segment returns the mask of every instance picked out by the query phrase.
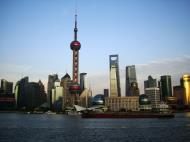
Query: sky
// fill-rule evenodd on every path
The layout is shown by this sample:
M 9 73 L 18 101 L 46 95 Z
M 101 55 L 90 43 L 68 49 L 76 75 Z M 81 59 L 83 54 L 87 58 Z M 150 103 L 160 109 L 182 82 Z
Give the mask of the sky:
M 79 72 L 87 72 L 87 87 L 91 87 L 93 94 L 102 93 L 104 88 L 109 88 L 109 55 L 114 54 L 119 54 L 119 62 L 121 85 L 122 95 L 124 95 L 125 75 L 125 67 L 129 65 L 136 65 L 137 78 L 140 90 L 143 94 L 143 81 L 147 79 L 148 75 L 152 75 L 155 78 L 159 79 L 161 75 L 171 75 L 173 85 L 178 85 L 180 77 L 184 74 L 190 74 L 190 0 L 78 0 L 76 5 L 76 0 L 0 0 L 0 79 L 4 79 L 15 82 L 21 79 L 21 77 L 28 76 L 30 81 L 38 81 L 40 78 L 47 87 L 48 75 L 57 73 L 61 79 L 67 71 L 71 76 L 72 68 L 72 52 L 70 48 L 70 43 L 73 39 L 73 34 L 75 7 L 77 7 L 78 19 L 78 39 L 81 43 Z

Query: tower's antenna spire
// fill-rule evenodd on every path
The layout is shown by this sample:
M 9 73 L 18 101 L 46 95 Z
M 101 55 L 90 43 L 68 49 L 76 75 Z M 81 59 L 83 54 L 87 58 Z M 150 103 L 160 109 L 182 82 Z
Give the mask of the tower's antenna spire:
M 75 0 L 75 22 L 74 35 L 74 40 L 77 41 L 77 30 L 78 32 L 77 23 L 77 0 Z
M 77 6 L 78 8 L 77 4 L 77 0 L 75 0 L 75 15 L 77 15 Z

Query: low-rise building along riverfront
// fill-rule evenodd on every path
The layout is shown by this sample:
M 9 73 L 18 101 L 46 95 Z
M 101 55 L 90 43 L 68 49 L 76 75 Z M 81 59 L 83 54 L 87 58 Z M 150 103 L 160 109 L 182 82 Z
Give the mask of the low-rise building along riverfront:
M 109 111 L 138 111 L 139 109 L 139 96 L 128 96 L 126 97 L 106 97 L 105 100 L 105 105 L 108 107 Z

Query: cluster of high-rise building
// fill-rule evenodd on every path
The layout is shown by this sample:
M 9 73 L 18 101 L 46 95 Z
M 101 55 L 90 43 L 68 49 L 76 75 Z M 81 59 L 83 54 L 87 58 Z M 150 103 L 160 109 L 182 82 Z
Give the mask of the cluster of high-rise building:
M 11 82 L 9 82 L 3 79 L 1 80 L 0 97 L 0 109 L 3 110 L 16 110 L 14 109 L 23 110 L 32 110 L 37 109 L 39 108 L 41 104 L 45 103 L 47 98 L 46 99 L 46 94 L 44 88 L 44 86 L 40 80 L 36 83 L 37 82 L 29 82 L 29 78 L 27 77 L 25 77 L 16 83 L 14 91 L 13 90 L 13 83 Z
M 67 73 L 60 79 L 59 79 L 57 74 L 49 75 L 48 80 L 48 89 L 47 87 L 48 93 L 48 108 L 49 108 L 55 111 L 63 111 L 69 108 L 73 107 L 73 105 L 77 104 L 86 107 L 88 107 L 90 102 L 89 99 L 91 98 L 91 94 L 89 90 L 86 88 L 85 83 L 85 77 L 86 73 L 80 73 L 80 90 L 78 90 L 77 95 L 71 93 L 77 93 L 70 89 L 73 87 L 73 82 L 71 79 L 70 75 Z
M 119 70 L 119 59 L 118 55 L 110 55 L 110 59 L 109 57 L 110 63 L 110 96 L 106 98 L 105 102 L 107 106 L 111 108 L 111 110 L 117 110 L 121 109 L 130 110 L 135 110 L 137 107 L 143 109 L 147 109 L 165 107 L 166 105 L 164 104 L 167 104 L 174 108 L 182 106 L 186 106 L 190 105 L 190 75 L 183 75 L 181 79 L 181 83 L 180 86 L 174 86 L 173 89 L 173 93 L 172 90 L 172 84 L 171 77 L 170 75 L 166 75 L 160 76 L 160 80 L 158 81 L 150 76 L 148 76 L 148 80 L 144 80 L 144 93 L 146 94 L 140 94 L 140 92 L 138 86 L 136 74 L 136 70 L 134 65 L 128 66 L 126 67 L 125 86 L 125 94 L 123 97 L 121 94 Z M 137 103 L 137 101 L 139 102 L 141 103 Z M 128 104 L 131 103 L 130 105 Z
M 110 111 L 118 111 L 122 110 L 131 111 L 135 111 L 141 109 L 150 110 L 148 109 L 157 108 L 164 105 L 162 102 L 169 104 L 173 107 L 180 106 L 186 106 L 190 105 L 190 75 L 183 75 L 180 82 L 181 82 L 179 86 L 174 86 L 172 91 L 171 75 L 165 75 L 161 76 L 159 82 L 151 76 L 148 76 L 148 79 L 144 81 L 144 94 L 140 94 L 140 93 L 137 81 L 135 65 L 126 66 L 125 87 L 125 95 L 121 94 L 120 80 L 119 69 L 119 55 L 109 55 L 110 67 L 110 89 L 104 89 L 104 94 L 102 95 L 100 94 L 94 97 L 94 101 L 91 102 L 92 94 L 90 90 L 85 87 L 85 78 L 88 73 L 80 73 L 80 82 L 79 79 L 79 51 L 81 47 L 81 43 L 77 39 L 77 34 L 78 30 L 77 25 L 77 15 L 75 15 L 74 38 L 70 45 L 70 47 L 73 53 L 72 64 L 72 78 L 67 73 L 60 79 L 57 74 L 48 75 L 47 93 L 45 93 L 44 86 L 41 81 L 37 82 L 29 82 L 29 78 L 25 77 L 18 81 L 15 86 L 14 93 L 13 92 L 13 83 L 9 82 L 5 80 L 1 80 L 0 97 L 0 109 L 11 109 L 15 108 L 21 110 L 44 110 L 48 109 L 59 112 L 64 111 L 68 109 L 73 107 L 73 105 L 79 105 L 84 107 L 88 107 L 92 104 L 97 104 L 106 105 Z
M 15 89 L 15 93 L 13 95 L 13 83 L 7 82 L 9 81 L 2 80 L 1 84 L 0 97 L 0 103 L 3 107 L 0 108 L 6 107 L 11 104 L 13 109 L 14 108 L 21 110 L 30 110 L 28 111 L 39 110 L 48 109 L 59 112 L 59 111 L 63 111 L 73 107 L 73 105 L 80 105 L 86 107 L 90 106 L 91 95 L 91 91 L 86 88 L 85 85 L 85 77 L 87 73 L 80 73 L 80 85 L 79 82 L 79 51 L 81 47 L 80 43 L 77 39 L 77 30 L 78 32 L 77 23 L 77 15 L 75 15 L 74 39 L 71 43 L 70 47 L 73 52 L 73 67 L 72 80 L 71 77 L 67 73 L 60 79 L 59 79 L 57 74 L 49 75 L 48 77 L 47 94 L 45 93 L 44 88 L 44 87 L 41 81 L 37 82 L 29 82 L 29 78 L 27 77 L 22 78 L 21 80 L 16 83 Z
M 38 81 L 40 82 L 29 82 L 29 78 L 28 77 L 24 77 L 16 83 L 15 89 L 15 93 L 16 105 L 17 109 L 22 110 L 30 110 L 39 109 L 40 105 L 41 105 L 47 101 L 45 100 L 47 100 L 45 91 L 44 86 L 40 80 Z
M 74 40 L 71 42 L 70 47 L 73 52 L 73 66 L 72 71 L 73 69 L 72 76 L 72 80 L 68 73 L 66 73 L 66 75 L 61 78 L 61 80 L 60 81 L 57 74 L 53 75 L 49 75 L 48 80 L 48 107 L 53 110 L 56 111 L 63 111 L 73 107 L 73 105 L 80 105 L 84 107 L 88 107 L 90 104 L 91 95 L 91 91 L 86 88 L 85 85 L 85 75 L 86 77 L 87 73 L 80 73 L 80 85 L 79 82 L 79 51 L 81 47 L 81 43 L 77 40 L 77 34 L 78 30 L 77 25 L 77 15 L 75 15 L 75 19 L 74 36 Z

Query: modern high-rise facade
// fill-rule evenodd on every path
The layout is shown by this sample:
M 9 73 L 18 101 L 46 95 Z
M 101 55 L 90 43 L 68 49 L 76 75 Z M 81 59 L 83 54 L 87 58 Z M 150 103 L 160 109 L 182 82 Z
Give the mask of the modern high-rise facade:
M 49 75 L 48 77 L 48 81 L 47 94 L 47 100 L 48 106 L 51 110 L 52 103 L 51 105 L 52 99 L 52 89 L 54 88 L 54 84 L 57 79 L 58 79 L 58 75 L 56 74 L 52 74 L 54 75 Z
M 136 96 L 140 95 L 140 91 L 138 87 L 138 83 L 136 82 L 132 82 L 128 91 L 128 96 Z
M 145 93 L 148 97 L 151 102 L 152 108 L 157 108 L 160 102 L 160 89 L 156 87 L 151 87 L 153 88 L 147 88 L 145 89 Z
M 172 89 L 171 76 L 169 75 L 163 75 L 165 76 L 161 76 L 160 83 L 161 98 L 162 101 L 167 101 L 167 98 L 172 96 Z
M 15 97 L 17 97 L 17 107 L 18 109 L 29 110 L 33 110 L 41 105 L 46 102 L 46 96 L 44 88 L 44 86 L 41 81 L 37 82 L 29 82 L 29 78 L 27 77 L 25 77 L 18 81 L 15 87 Z
M 120 83 L 119 68 L 119 59 L 118 55 L 111 55 L 109 56 L 110 68 L 110 97 L 120 97 L 121 95 Z
M 37 82 L 30 82 L 27 84 L 26 95 L 27 97 L 26 98 L 27 102 L 25 107 L 27 111 L 28 110 L 34 110 L 35 108 L 39 108 L 40 106 L 41 105 L 45 103 L 46 101 L 46 96 L 44 88 L 44 86 L 41 81 Z
M 29 78 L 27 77 L 22 78 L 20 81 L 19 80 L 16 84 L 15 89 L 15 95 L 17 107 L 19 109 L 24 109 L 22 108 L 26 107 L 27 103 L 27 87 L 29 80 Z
M 63 90 L 63 100 L 62 109 L 65 110 L 67 106 L 68 107 L 72 107 L 72 105 L 73 103 L 71 99 L 72 97 L 70 93 L 69 89 L 72 84 L 72 81 L 70 76 L 67 72 L 61 79 L 61 85 L 64 89 Z
M 85 78 L 87 74 L 88 73 L 80 73 L 80 82 L 81 92 L 85 90 L 84 89 L 86 88 L 86 82 Z
M 11 110 L 15 109 L 15 97 L 13 91 L 13 83 L 11 82 L 6 81 L 8 80 L 3 79 L 1 80 L 0 93 L 0 110 Z
M 13 91 L 13 82 L 8 82 L 7 80 L 3 79 L 1 81 L 1 90 L 4 92 L 8 93 L 12 93 Z
M 103 91 L 104 97 L 109 97 L 109 89 L 104 89 Z
M 92 95 L 91 90 L 85 88 L 81 94 L 80 95 L 80 100 L 79 105 L 83 107 L 86 107 L 87 108 L 91 106 L 92 99 Z
M 148 80 L 145 80 L 144 83 L 144 89 L 148 88 L 157 87 L 158 87 L 157 84 L 157 80 L 152 78 L 152 76 L 148 76 Z
M 52 90 L 52 103 L 53 107 L 52 107 L 54 111 L 58 112 L 62 111 L 63 98 L 64 94 L 63 95 L 64 91 L 64 88 L 59 84 L 61 84 L 59 79 L 57 80 L 56 80 L 54 84 L 54 88 Z
M 186 101 L 186 97 L 185 88 L 181 86 L 173 86 L 173 95 L 176 99 L 177 101 L 177 105 L 182 106 L 184 106 Z
M 127 66 L 126 69 L 126 88 L 125 86 L 126 96 L 140 95 L 138 94 L 140 93 L 133 93 L 131 92 L 135 92 L 131 90 L 134 90 L 134 87 L 138 90 L 137 87 L 138 89 L 138 85 L 136 76 L 136 72 L 135 65 L 130 65 L 132 66 Z M 138 92 L 138 91 L 134 91 L 137 92 Z
M 185 103 L 184 101 L 185 105 L 190 105 L 190 75 L 183 75 L 181 79 L 181 87 L 182 85 L 185 89 Z

